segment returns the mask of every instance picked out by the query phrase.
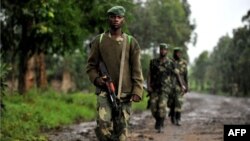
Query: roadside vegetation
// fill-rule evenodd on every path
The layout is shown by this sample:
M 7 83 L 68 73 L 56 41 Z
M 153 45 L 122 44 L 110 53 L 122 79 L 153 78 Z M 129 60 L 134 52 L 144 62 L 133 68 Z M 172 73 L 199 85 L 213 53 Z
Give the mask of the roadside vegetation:
M 5 106 L 5 110 L 1 112 L 1 130 L 0 139 L 6 141 L 43 141 L 47 140 L 43 133 L 53 129 L 57 129 L 63 126 L 75 123 L 86 121 L 90 121 L 95 119 L 96 109 L 96 97 L 94 94 L 80 93 L 65 94 L 57 93 L 53 91 L 49 91 L 42 93 L 40 93 L 35 90 L 33 90 L 24 95 L 14 94 L 3 98 Z M 144 98 L 143 101 L 135 104 L 133 104 L 133 110 L 145 110 L 147 99 L 148 98 Z

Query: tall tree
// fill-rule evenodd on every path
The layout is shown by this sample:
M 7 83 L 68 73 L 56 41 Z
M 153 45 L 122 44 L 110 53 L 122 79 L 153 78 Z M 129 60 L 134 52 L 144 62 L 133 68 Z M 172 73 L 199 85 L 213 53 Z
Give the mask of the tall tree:
M 171 45 L 176 46 L 180 46 L 185 47 L 187 42 L 191 41 L 191 34 L 195 27 L 195 25 L 191 24 L 189 20 L 189 17 L 191 13 L 188 2 L 186 0 L 182 1 L 162 0 L 155 1 L 153 0 L 147 0 L 144 5 L 138 4 L 135 10 L 135 17 L 136 21 L 134 21 L 132 25 L 129 29 L 137 38 L 141 44 L 142 48 L 149 48 L 152 44 L 156 45 L 161 42 L 165 42 Z
M 211 54 L 209 60 L 208 69 L 203 72 L 208 74 L 208 77 L 204 80 L 207 81 L 212 82 L 212 89 L 218 90 L 228 94 L 234 95 L 236 96 L 240 94 L 243 95 L 249 95 L 250 93 L 249 83 L 250 79 L 249 70 L 250 72 L 250 10 L 242 19 L 246 24 L 242 27 L 233 30 L 233 37 L 229 37 L 228 35 L 223 36 L 219 39 L 218 43 Z M 193 69 L 196 70 L 200 66 L 197 61 Z M 197 76 L 200 74 L 198 71 L 193 71 L 195 76 Z M 195 79 L 197 80 L 200 78 L 196 77 Z
M 106 1 L 92 0 L 79 1 L 75 0 L 38 0 L 40 1 L 28 0 L 19 1 L 17 0 L 2 1 L 1 18 L 1 25 L 3 33 L 1 37 L 2 49 L 6 58 L 9 59 L 8 55 L 12 56 L 13 67 L 16 65 L 15 61 L 17 57 L 18 63 L 19 64 L 17 68 L 19 71 L 19 92 L 22 93 L 26 91 L 28 85 L 34 85 L 41 88 L 44 83 L 46 86 L 46 75 L 45 70 L 46 66 L 44 62 L 45 55 L 50 55 L 54 54 L 63 55 L 66 51 L 69 55 L 78 48 L 83 48 L 82 44 L 88 37 L 95 36 L 98 32 L 102 32 L 105 28 L 106 18 L 105 14 L 107 9 L 114 5 L 124 5 L 128 11 L 128 18 L 129 16 L 133 5 L 132 0 L 110 0 Z M 28 74 L 33 74 L 33 76 L 28 78 Z M 26 80 L 33 83 L 28 84 Z
M 53 53 L 62 53 L 66 51 L 70 51 L 77 47 L 81 44 L 81 34 L 83 31 L 80 27 L 81 18 L 75 18 L 77 17 L 81 17 L 81 11 L 77 5 L 76 1 L 71 1 L 61 0 L 60 2 L 57 0 L 44 0 L 38 1 L 28 0 L 22 1 L 13 0 L 9 1 L 4 1 L 2 5 L 4 14 L 6 18 L 4 21 L 1 21 L 4 30 L 11 31 L 4 33 L 8 38 L 2 38 L 3 44 L 3 51 L 6 52 L 11 51 L 9 48 L 10 45 L 19 57 L 19 92 L 22 93 L 26 91 L 27 87 L 27 82 L 26 80 L 34 82 L 38 87 L 47 82 L 42 82 L 46 79 L 44 59 L 44 54 Z M 34 60 L 40 64 L 34 67 L 29 67 L 28 61 L 37 54 Z M 34 73 L 38 76 L 32 77 L 27 77 L 28 72 L 28 68 L 32 68 L 31 72 L 32 71 L 38 71 Z M 8 40 L 15 40 L 10 43 L 9 45 Z M 18 42 L 13 46 L 14 41 Z
M 206 76 L 206 72 L 209 62 L 209 55 L 208 51 L 203 51 L 205 52 L 202 52 L 199 56 L 194 62 L 195 66 L 193 66 L 192 71 L 192 78 L 194 78 L 196 87 L 200 90 L 205 90 Z
M 238 86 L 240 91 L 245 95 L 249 95 L 250 93 L 249 83 L 250 79 L 250 73 L 249 75 L 250 67 L 250 10 L 249 10 L 246 15 L 243 16 L 242 21 L 246 23 L 244 27 L 241 27 L 235 30 L 234 29 L 233 44 L 233 48 L 230 49 L 231 53 L 232 51 L 234 55 L 235 68 L 234 77 L 234 84 L 235 82 Z
M 211 64 L 213 65 L 211 69 L 211 79 L 213 79 L 215 88 L 224 91 L 228 90 L 228 84 L 230 84 L 231 75 L 227 75 L 233 71 L 232 68 L 234 68 L 230 65 L 233 64 L 229 61 L 233 61 L 231 59 L 231 54 L 228 53 L 228 49 L 231 47 L 231 43 L 232 39 L 227 35 L 222 37 L 221 37 L 218 42 L 211 55 Z

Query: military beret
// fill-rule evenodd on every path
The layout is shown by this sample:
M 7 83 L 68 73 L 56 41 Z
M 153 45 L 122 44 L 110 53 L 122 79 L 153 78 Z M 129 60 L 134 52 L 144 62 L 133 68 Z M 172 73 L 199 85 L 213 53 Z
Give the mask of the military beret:
M 174 48 L 173 49 L 173 50 L 180 51 L 182 51 L 182 48 L 180 47 L 176 47 Z
M 168 44 L 164 43 L 160 43 L 159 47 L 160 45 L 160 48 L 168 49 L 169 48 Z
M 122 6 L 115 6 L 111 8 L 106 12 L 109 14 L 114 14 L 120 16 L 124 16 L 126 11 L 124 7 Z

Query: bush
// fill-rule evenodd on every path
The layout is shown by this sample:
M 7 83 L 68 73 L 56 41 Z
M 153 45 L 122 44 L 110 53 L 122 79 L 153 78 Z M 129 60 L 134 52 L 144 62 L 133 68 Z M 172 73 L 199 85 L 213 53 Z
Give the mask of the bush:
M 41 135 L 42 132 L 65 125 L 71 124 L 77 121 L 87 121 L 95 119 L 95 97 L 94 95 L 78 93 L 69 95 L 65 94 L 60 94 L 53 92 L 49 92 L 38 94 L 33 91 L 23 95 L 19 95 L 17 94 L 4 97 L 5 104 L 7 109 L 5 113 L 1 115 L 1 132 L 0 136 L 1 140 L 24 140 L 29 141 L 38 140 L 42 141 L 47 139 Z M 88 99 L 91 99 L 92 103 L 87 103 Z
M 5 95 L 4 99 L 6 106 L 6 111 L 1 116 L 1 125 L 0 140 L 8 141 L 11 140 L 40 141 L 45 141 L 46 137 L 42 133 L 52 129 L 58 128 L 64 125 L 68 125 L 76 122 L 83 121 L 87 121 L 94 120 L 96 116 L 96 96 L 93 94 L 85 94 L 81 93 L 67 94 L 60 94 L 53 91 L 48 91 L 40 94 L 35 90 L 33 90 L 24 95 L 15 94 L 11 95 Z M 142 102 L 137 103 L 133 103 L 132 109 L 136 111 L 141 111 L 146 109 L 147 100 L 148 98 L 144 97 Z

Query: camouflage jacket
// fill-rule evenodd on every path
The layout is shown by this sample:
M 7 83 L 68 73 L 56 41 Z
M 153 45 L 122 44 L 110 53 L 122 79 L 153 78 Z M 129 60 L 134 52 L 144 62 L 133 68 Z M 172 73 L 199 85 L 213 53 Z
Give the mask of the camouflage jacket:
M 183 60 L 185 59 L 181 59 L 179 60 L 174 60 L 175 68 L 175 72 L 178 73 L 179 73 L 179 74 L 182 79 L 182 81 L 183 79 L 186 85 L 186 88 L 188 88 L 188 82 L 187 73 L 188 75 L 187 66 L 187 61 Z
M 168 89 L 169 92 L 172 86 L 172 82 L 174 75 L 173 71 L 174 69 L 174 64 L 172 60 L 168 58 L 166 58 L 164 62 L 161 62 L 160 58 L 155 58 L 157 59 L 152 59 L 150 62 L 150 85 L 153 90 L 154 91 L 158 92 L 162 92 L 166 89 Z

